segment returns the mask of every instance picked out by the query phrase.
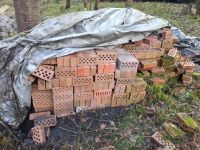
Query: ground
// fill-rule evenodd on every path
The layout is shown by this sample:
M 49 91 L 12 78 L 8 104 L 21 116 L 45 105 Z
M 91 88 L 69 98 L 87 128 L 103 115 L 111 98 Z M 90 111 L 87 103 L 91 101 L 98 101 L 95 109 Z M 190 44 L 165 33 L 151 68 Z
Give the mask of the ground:
M 57 128 L 53 129 L 52 134 L 48 141 L 48 144 L 36 147 L 30 144 L 27 144 L 25 149 L 51 149 L 55 148 L 62 149 L 88 149 L 94 149 L 109 145 L 114 145 L 118 150 L 122 150 L 154 149 L 154 145 L 151 141 L 151 135 L 156 131 L 160 131 L 164 133 L 163 124 L 165 122 L 171 122 L 179 126 L 180 126 L 175 116 L 177 112 L 184 112 L 190 114 L 196 121 L 200 120 L 199 111 L 200 113 L 200 90 L 196 89 L 191 89 L 191 86 L 187 87 L 181 83 L 179 77 L 168 78 L 166 73 L 158 75 L 169 79 L 164 86 L 147 86 L 147 96 L 140 104 L 134 105 L 127 108 L 107 109 L 99 110 L 96 112 L 92 112 L 92 111 L 80 113 L 75 116 L 59 119 Z M 166 19 L 173 25 L 179 28 L 188 35 L 195 36 L 200 36 L 200 17 L 182 13 L 182 4 L 178 4 L 151 2 L 141 2 L 139 3 L 134 3 L 133 8 L 140 10 L 146 13 Z M 84 10 L 81 0 L 74 0 L 72 3 L 72 8 L 68 10 L 64 10 L 64 0 L 50 0 L 49 3 L 44 2 L 42 12 L 44 18 L 59 15 L 68 12 L 79 11 Z M 167 136 L 166 138 L 172 141 L 178 148 L 176 149 L 187 149 L 198 150 L 200 143 L 200 136 L 198 130 L 194 133 L 185 132 L 184 136 L 178 139 L 173 139 Z M 19 146 L 12 134 L 3 131 L 0 135 L 0 149 L 14 149 Z M 100 8 L 111 7 L 124 7 L 124 3 L 111 3 L 100 3 Z M 8 4 L 12 6 L 11 0 L 1 0 L 0 4 Z M 11 16 L 14 8 L 10 8 L 9 12 Z M 195 82 L 199 82 L 200 78 L 196 78 Z M 23 132 L 27 132 L 25 128 Z M 142 76 L 140 73 L 138 76 Z

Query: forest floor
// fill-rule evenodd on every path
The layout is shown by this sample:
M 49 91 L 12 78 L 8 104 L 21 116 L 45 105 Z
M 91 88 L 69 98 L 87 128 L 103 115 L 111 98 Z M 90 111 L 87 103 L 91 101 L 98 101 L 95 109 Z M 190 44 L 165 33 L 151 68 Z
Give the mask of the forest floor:
M 191 89 L 191 86 L 185 86 L 180 81 L 180 76 L 176 77 L 169 77 L 169 74 L 165 73 L 166 74 L 152 74 L 152 76 L 159 76 L 168 79 L 167 83 L 163 86 L 152 86 L 150 84 L 147 88 L 147 95 L 143 101 L 139 104 L 131 106 L 127 108 L 119 108 L 115 109 L 111 108 L 102 109 L 95 112 L 88 112 L 78 113 L 77 115 L 65 118 L 59 118 L 57 127 L 51 132 L 54 137 L 50 137 L 47 144 L 40 146 L 34 146 L 31 144 L 26 144 L 24 149 L 64 149 L 96 149 L 108 145 L 112 145 L 119 150 L 146 150 L 155 148 L 151 140 L 151 136 L 155 131 L 159 131 L 165 134 L 163 127 L 163 122 L 170 122 L 179 125 L 175 116 L 177 112 L 184 112 L 193 117 L 196 121 L 200 121 L 200 89 Z M 141 3 L 134 3 L 133 8 L 137 9 L 143 12 L 168 20 L 173 25 L 179 28 L 188 35 L 196 36 L 200 36 L 200 17 L 182 13 L 182 4 L 161 3 L 149 2 Z M 44 2 L 42 10 L 42 14 L 44 18 L 47 17 L 57 16 L 69 12 L 80 11 L 84 10 L 83 5 L 81 0 L 76 0 L 72 1 L 72 8 L 68 10 L 64 10 L 64 0 L 50 0 L 50 3 Z M 184 132 L 184 136 L 175 140 L 166 135 L 166 138 L 174 143 L 178 149 L 195 150 L 200 150 L 200 134 L 198 130 L 194 133 Z M 0 134 L 0 149 L 16 149 L 19 147 L 23 149 L 22 146 L 18 145 L 17 139 L 13 138 L 12 134 L 8 134 L 4 129 Z M 111 7 L 124 7 L 124 3 L 120 2 L 116 3 L 100 2 L 100 8 Z M 1 0 L 0 5 L 7 4 L 12 5 L 11 0 Z M 200 83 L 200 78 L 195 78 L 194 83 Z M 9 11 L 10 15 L 13 15 L 13 8 L 11 7 Z M 149 77 L 145 77 L 139 73 L 138 77 L 144 77 L 147 81 Z

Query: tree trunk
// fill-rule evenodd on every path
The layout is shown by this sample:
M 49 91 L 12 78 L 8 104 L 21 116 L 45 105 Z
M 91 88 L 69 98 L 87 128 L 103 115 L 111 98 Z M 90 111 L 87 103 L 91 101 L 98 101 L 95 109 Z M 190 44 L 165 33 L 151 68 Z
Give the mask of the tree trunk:
M 18 29 L 19 32 L 26 31 L 31 29 L 41 22 L 41 10 L 40 12 L 41 5 L 40 0 L 13 0 L 14 5 L 15 13 Z
M 88 0 L 83 0 L 84 2 L 84 8 L 87 9 Z
M 71 6 L 71 0 L 66 0 L 66 4 L 65 9 L 69 9 Z
M 133 0 L 126 0 L 125 8 L 126 7 L 131 7 L 133 3 Z
M 95 0 L 94 10 L 98 10 L 99 8 L 99 1 L 101 0 Z

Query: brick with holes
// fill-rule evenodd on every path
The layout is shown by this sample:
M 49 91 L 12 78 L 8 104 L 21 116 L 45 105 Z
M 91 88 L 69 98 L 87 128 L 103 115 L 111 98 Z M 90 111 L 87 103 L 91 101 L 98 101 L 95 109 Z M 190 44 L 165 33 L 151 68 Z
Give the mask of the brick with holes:
M 50 65 L 42 65 L 42 67 L 46 68 L 46 69 L 54 71 L 54 66 Z
M 131 91 L 145 90 L 147 86 L 147 84 L 142 78 L 139 78 L 135 79 L 135 80 L 132 85 Z
M 29 120 L 35 120 L 37 118 L 44 116 L 48 116 L 52 113 L 49 111 L 45 111 L 45 112 L 31 113 L 29 115 Z
M 91 76 L 87 77 L 83 77 L 73 78 L 73 86 L 82 86 L 89 85 L 93 84 L 93 77 Z
M 163 39 L 162 42 L 162 48 L 166 48 L 164 49 L 168 50 L 170 49 L 173 48 L 173 42 L 172 38 L 168 39 Z
M 41 66 L 36 70 L 36 71 L 31 74 L 33 75 L 44 80 L 49 81 L 53 78 L 54 74 L 54 71 L 47 69 Z
M 130 78 L 119 78 L 118 80 L 117 78 L 116 84 L 130 85 L 133 83 L 134 79 Z
M 173 49 L 170 49 L 167 55 L 170 57 L 174 57 L 173 58 L 177 55 L 178 50 L 175 48 L 171 48 Z
M 130 99 L 127 100 L 127 105 L 134 104 L 138 103 L 139 102 L 145 98 L 146 92 L 147 91 L 141 90 L 137 91 L 132 91 L 130 94 Z
M 102 90 L 95 90 L 94 93 L 94 98 L 101 97 L 111 97 L 112 95 L 112 89 L 106 89 Z
M 77 53 L 77 61 L 78 59 L 77 64 L 79 66 L 92 66 L 97 65 L 97 56 L 95 51 L 93 50 L 87 50 L 89 51 L 85 51 Z
M 52 91 L 43 91 L 35 90 L 33 91 L 32 92 L 32 97 L 33 105 L 35 112 L 48 111 L 52 111 L 53 109 L 53 104 Z
M 117 60 L 117 68 L 120 70 L 132 70 L 137 71 L 138 66 L 139 62 L 137 59 L 130 54 L 126 55 L 118 55 Z
M 126 103 L 129 98 L 129 93 L 125 93 L 123 94 L 113 94 L 111 105 L 112 107 L 125 106 L 126 106 Z
M 152 139 L 158 144 L 161 146 L 165 146 L 169 144 L 170 143 L 172 142 L 165 140 L 164 139 L 164 138 L 158 131 L 156 132 L 152 135 Z M 173 150 L 175 147 L 173 149 L 169 149 L 169 150 Z
M 74 113 L 73 104 L 73 87 L 55 87 L 57 88 L 53 88 L 53 98 L 54 114 L 58 117 L 66 116 Z
M 49 115 L 45 116 L 42 116 L 38 118 L 37 117 L 34 121 L 34 125 L 36 126 L 41 125 L 44 127 L 51 127 L 56 126 L 57 122 L 56 116 L 54 115 Z
M 189 61 L 185 62 L 180 62 L 179 64 L 179 68 L 183 70 L 192 70 L 197 66 L 191 61 L 187 62 Z
M 95 77 L 95 82 L 112 82 L 114 79 L 114 73 L 110 73 L 108 74 L 96 74 Z
M 157 67 L 158 63 L 155 59 L 148 59 L 140 61 L 139 71 L 140 70 L 150 70 L 156 67 Z
M 80 77 L 85 77 L 90 76 L 90 67 L 88 66 L 84 66 L 82 67 L 78 67 L 77 72 L 77 76 Z
M 103 50 L 95 50 L 97 54 L 98 58 L 98 63 L 97 61 L 98 64 L 107 63 L 115 63 L 117 58 L 115 51 L 112 49 L 107 49 Z
M 77 77 L 77 67 L 56 67 L 55 70 L 55 77 L 58 78 L 70 78 Z
M 29 75 L 28 77 L 28 81 L 32 84 L 36 79 L 36 77 L 32 75 Z
M 44 127 L 41 125 L 37 126 L 36 126 L 31 129 L 32 134 L 32 138 L 35 144 L 42 144 L 46 142 L 46 137 Z
M 144 39 L 144 42 L 149 45 L 150 45 L 154 48 L 160 48 L 161 47 L 161 43 L 163 43 L 159 40 L 158 39 L 149 37 L 149 38 Z
M 85 100 L 88 99 L 93 99 L 93 91 L 89 92 L 75 93 L 74 95 L 74 99 L 75 101 L 79 101 L 83 99 Z

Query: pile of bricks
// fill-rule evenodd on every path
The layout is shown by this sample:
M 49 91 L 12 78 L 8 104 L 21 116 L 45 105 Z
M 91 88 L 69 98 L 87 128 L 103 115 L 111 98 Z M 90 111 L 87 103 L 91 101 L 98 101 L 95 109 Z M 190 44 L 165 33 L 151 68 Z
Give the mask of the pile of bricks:
M 55 117 L 60 117 L 70 115 L 80 110 L 89 109 L 95 109 L 109 107 L 113 107 L 126 106 L 140 102 L 145 96 L 147 83 L 141 78 L 135 77 L 138 70 L 147 75 L 150 73 L 160 73 L 165 71 L 161 57 L 165 55 L 173 60 L 177 59 L 179 55 L 178 50 L 173 47 L 173 43 L 177 40 L 172 36 L 172 32 L 170 28 L 164 28 L 162 34 L 155 36 L 150 36 L 143 40 L 129 44 L 125 44 L 116 48 L 110 49 L 99 49 L 84 51 L 57 58 L 46 60 L 29 78 L 29 80 L 32 84 L 32 100 L 34 109 L 36 113 L 46 112 L 50 112 L 54 115 L 47 115 L 46 118 L 39 116 L 40 121 L 53 117 L 54 117 L 54 126 L 56 121 Z M 190 62 L 181 61 L 177 68 L 180 68 L 186 72 L 183 78 L 184 81 L 190 82 L 191 80 L 188 76 L 188 72 L 194 68 L 194 64 Z M 48 128 L 53 125 L 46 125 L 36 124 L 32 131 L 45 134 L 45 128 Z M 150 83 L 155 84 L 165 84 L 165 79 L 156 78 L 152 78 Z M 41 143 L 45 141 L 43 137 L 41 141 L 33 140 L 37 143 Z

